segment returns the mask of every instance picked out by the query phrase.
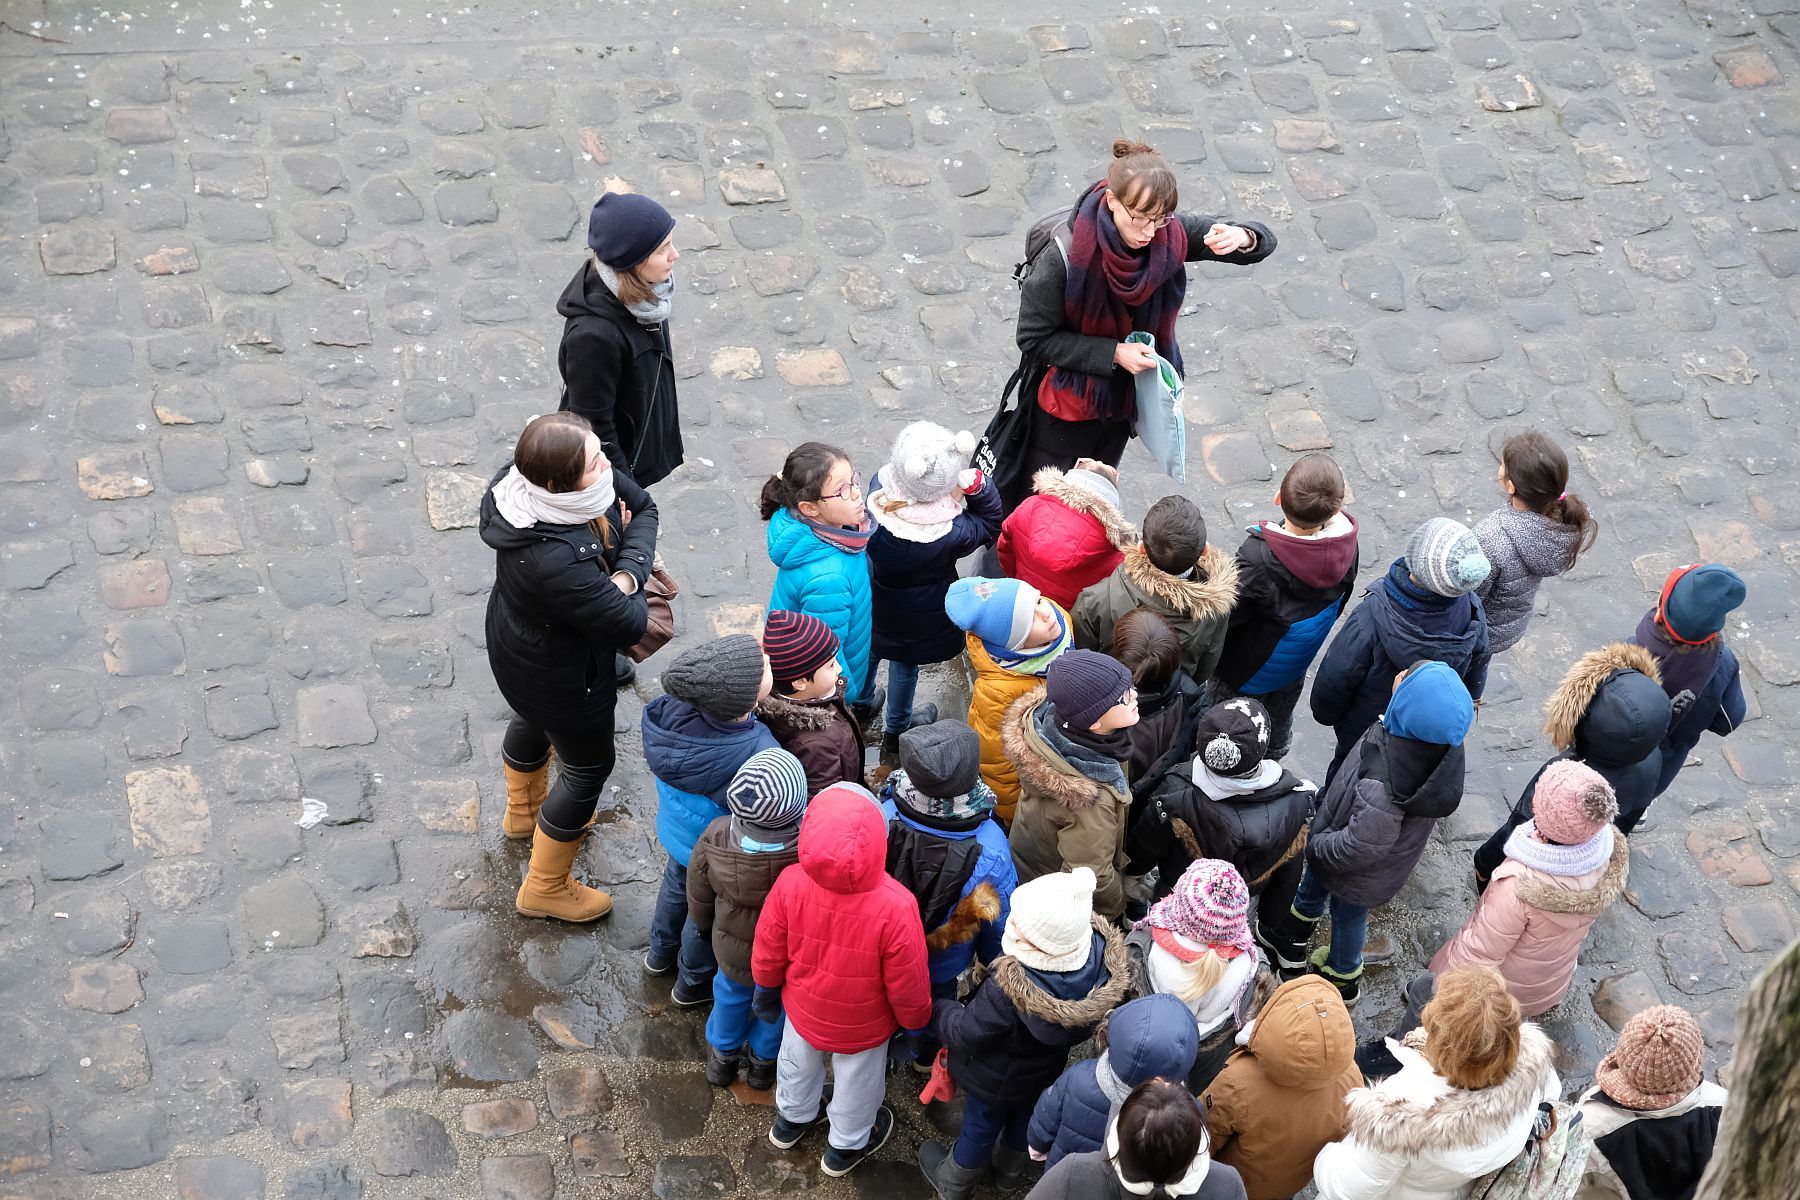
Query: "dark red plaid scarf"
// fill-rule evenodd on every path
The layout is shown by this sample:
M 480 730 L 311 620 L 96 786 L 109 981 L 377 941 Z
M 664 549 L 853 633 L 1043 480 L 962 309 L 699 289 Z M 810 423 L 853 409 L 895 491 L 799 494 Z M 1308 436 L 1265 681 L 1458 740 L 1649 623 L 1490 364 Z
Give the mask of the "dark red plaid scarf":
M 1072 330 L 1121 342 L 1131 331 L 1147 331 L 1155 337 L 1157 352 L 1181 373 L 1184 365 L 1174 336 L 1175 322 L 1185 296 L 1187 233 L 1180 220 L 1173 220 L 1159 230 L 1144 251 L 1132 252 L 1124 243 L 1105 204 L 1106 184 L 1101 180 L 1079 201 L 1068 256 L 1064 314 Z M 1053 365 L 1040 387 L 1039 402 L 1051 415 L 1070 420 L 1131 418 L 1135 411 L 1135 386 L 1130 375 L 1118 369 L 1100 377 Z

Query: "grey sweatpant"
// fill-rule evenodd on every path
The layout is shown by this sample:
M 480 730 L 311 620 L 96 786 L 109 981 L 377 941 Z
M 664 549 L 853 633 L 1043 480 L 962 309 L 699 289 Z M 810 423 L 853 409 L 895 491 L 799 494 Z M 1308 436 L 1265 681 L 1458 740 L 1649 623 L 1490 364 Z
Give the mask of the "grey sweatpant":
M 835 1084 L 829 1110 L 829 1145 L 840 1150 L 856 1150 L 866 1145 L 885 1095 L 887 1042 L 854 1054 L 820 1051 L 805 1040 L 789 1020 L 784 1031 L 777 1065 L 776 1106 L 782 1118 L 795 1123 L 806 1123 L 817 1117 L 829 1059 Z

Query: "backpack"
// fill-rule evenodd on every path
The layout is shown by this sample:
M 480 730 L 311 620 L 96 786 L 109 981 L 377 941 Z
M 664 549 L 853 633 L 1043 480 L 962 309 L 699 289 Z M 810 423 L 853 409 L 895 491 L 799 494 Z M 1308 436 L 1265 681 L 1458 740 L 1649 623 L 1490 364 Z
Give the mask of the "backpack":
M 1060 232 L 1068 227 L 1072 209 L 1064 208 L 1041 217 L 1034 222 L 1027 231 L 1025 241 L 1025 258 L 1015 265 L 1012 274 L 1013 281 L 1021 287 L 1030 274 L 1036 260 L 1049 244 L 1054 242 L 1063 260 L 1066 269 L 1068 262 L 1068 249 Z
M 1469 1194 L 1470 1200 L 1572 1200 L 1580 1187 L 1591 1147 L 1582 1129 L 1582 1116 L 1578 1107 L 1560 1102 L 1540 1102 L 1532 1130 L 1520 1155 L 1506 1165 L 1474 1181 Z

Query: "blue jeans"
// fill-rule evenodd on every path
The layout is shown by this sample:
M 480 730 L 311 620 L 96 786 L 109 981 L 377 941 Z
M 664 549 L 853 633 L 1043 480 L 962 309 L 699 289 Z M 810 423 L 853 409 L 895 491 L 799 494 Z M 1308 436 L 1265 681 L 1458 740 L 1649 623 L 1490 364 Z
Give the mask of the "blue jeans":
M 1023 1151 L 1027 1149 L 1027 1133 L 1034 1106 L 1029 1103 L 1017 1109 L 1002 1108 L 991 1105 L 965 1090 L 965 1102 L 962 1124 L 954 1149 L 954 1157 L 957 1165 L 970 1170 L 981 1168 L 989 1162 L 996 1143 L 1004 1143 L 1008 1148 Z
M 1325 963 L 1329 971 L 1343 979 L 1354 976 L 1362 969 L 1362 951 L 1366 942 L 1368 909 L 1345 901 L 1328 891 L 1309 867 L 1303 875 L 1293 902 L 1294 911 L 1315 920 L 1323 916 L 1329 906 L 1331 918 L 1330 927 L 1330 944 Z
M 751 1010 L 754 987 L 733 981 L 722 971 L 714 976 L 712 1008 L 705 1026 L 705 1037 L 708 1045 L 724 1054 L 734 1054 L 748 1041 L 751 1053 L 757 1059 L 774 1060 L 779 1053 L 784 1025 L 781 1020 L 773 1024 L 756 1019 Z
M 665 962 L 673 958 L 677 962 L 679 982 L 690 989 L 704 985 L 717 969 L 709 941 L 701 937 L 697 928 L 689 918 L 686 885 L 687 869 L 670 857 L 667 863 L 655 904 L 650 929 L 650 950 L 652 958 Z
M 917 665 L 889 660 L 887 667 L 887 691 L 884 724 L 884 731 L 891 733 L 903 733 L 910 727 L 915 696 L 921 668 Z

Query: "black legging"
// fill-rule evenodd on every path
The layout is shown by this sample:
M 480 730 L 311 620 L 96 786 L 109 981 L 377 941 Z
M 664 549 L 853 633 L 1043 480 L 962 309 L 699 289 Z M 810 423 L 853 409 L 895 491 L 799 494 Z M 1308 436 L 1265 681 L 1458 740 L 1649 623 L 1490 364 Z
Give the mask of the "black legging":
M 537 817 L 537 829 L 555 841 L 568 842 L 580 839 L 593 815 L 602 789 L 615 764 L 613 713 L 609 707 L 600 718 L 562 729 L 544 729 L 516 715 L 509 724 L 501 747 L 505 762 L 516 770 L 532 772 L 546 765 L 553 746 L 559 759 L 556 778 Z

